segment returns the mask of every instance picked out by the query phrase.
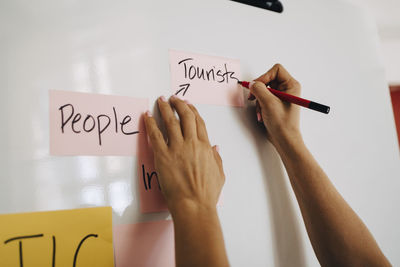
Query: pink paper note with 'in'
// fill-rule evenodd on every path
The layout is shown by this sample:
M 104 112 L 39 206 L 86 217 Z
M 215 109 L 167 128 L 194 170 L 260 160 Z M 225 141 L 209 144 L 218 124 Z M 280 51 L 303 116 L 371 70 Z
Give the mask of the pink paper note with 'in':
M 241 86 L 237 83 L 241 76 L 240 71 L 240 64 L 239 60 L 225 58 L 171 50 L 169 51 L 171 78 L 171 86 L 173 93 L 182 97 L 193 103 L 235 106 L 242 107 L 244 104 L 243 94 Z
M 113 228 L 113 234 L 115 254 L 115 259 L 116 267 L 175 267 L 174 240 L 174 236 L 173 223 L 170 219 L 165 221 L 149 222 L 125 225 L 118 225 Z
M 146 130 L 144 126 L 144 121 L 140 121 L 142 125 L 139 127 L 143 129 L 144 134 L 139 137 L 138 158 L 138 182 L 140 198 L 140 209 L 142 213 L 157 212 L 164 211 L 168 210 L 166 203 L 162 194 L 158 179 L 158 175 L 154 167 L 154 158 L 152 149 L 151 145 L 148 141 Z
M 148 100 L 137 98 L 86 93 L 50 90 L 49 94 L 50 110 L 49 108 L 50 122 L 50 153 L 53 155 L 118 155 L 122 156 L 137 155 L 139 137 L 145 134 L 142 127 L 144 125 L 139 123 L 142 119 L 142 114 L 148 110 Z

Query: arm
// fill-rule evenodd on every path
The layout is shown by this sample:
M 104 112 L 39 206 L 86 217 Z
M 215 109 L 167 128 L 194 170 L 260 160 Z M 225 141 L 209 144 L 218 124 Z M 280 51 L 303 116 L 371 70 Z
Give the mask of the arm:
M 337 191 L 327 176 L 315 160 L 304 144 L 299 129 L 299 106 L 283 103 L 268 90 L 264 84 L 268 84 L 273 88 L 285 91 L 294 95 L 300 96 L 300 85 L 279 63 L 252 84 L 250 91 L 257 100 L 257 110 L 260 114 L 267 131 L 267 136 L 275 147 L 281 158 L 287 171 L 290 181 L 298 202 L 308 234 L 317 257 L 322 266 L 391 266 L 381 251 L 373 237 L 361 220 Z
M 153 146 L 155 165 L 161 188 L 174 222 L 176 263 L 177 266 L 228 266 L 223 237 L 216 209 L 216 205 L 225 179 L 221 159 L 216 146 L 211 147 L 204 122 L 193 105 L 187 103 L 176 97 L 171 97 L 170 103 L 162 96 L 157 102 L 163 120 L 167 130 L 168 142 L 165 141 L 154 119 L 148 111 L 145 117 L 146 130 Z M 175 117 L 173 108 L 178 112 L 179 120 Z

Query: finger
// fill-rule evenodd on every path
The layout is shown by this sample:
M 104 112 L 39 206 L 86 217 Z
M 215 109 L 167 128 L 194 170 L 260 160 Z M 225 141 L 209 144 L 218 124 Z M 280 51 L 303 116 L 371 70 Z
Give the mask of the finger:
M 165 142 L 164 138 L 157 125 L 155 120 L 152 116 L 152 115 L 148 110 L 144 116 L 144 120 L 147 134 L 149 138 L 152 145 L 153 149 L 156 153 L 159 151 L 163 151 L 167 149 L 167 146 Z
M 281 64 L 275 64 L 273 67 L 264 74 L 257 78 L 256 80 L 265 83 L 263 84 L 267 84 L 273 81 L 276 81 L 280 83 L 288 82 L 289 80 L 294 79 L 288 72 Z
M 257 78 L 255 81 L 259 81 L 265 84 L 267 84 L 272 88 L 283 91 L 295 95 L 300 95 L 301 86 L 297 80 L 293 78 L 287 70 L 280 64 L 275 64 L 271 69 L 264 74 Z
M 169 145 L 173 145 L 173 144 L 178 142 L 183 141 L 183 138 L 181 129 L 180 124 L 177 118 L 176 118 L 172 109 L 166 98 L 162 96 L 158 100 L 158 106 L 167 131 Z
M 271 93 L 263 83 L 258 81 L 256 81 L 251 83 L 250 87 L 250 91 L 257 99 L 261 107 L 266 109 L 268 110 L 274 106 L 279 99 Z
M 200 140 L 209 143 L 208 132 L 207 134 L 206 126 L 203 119 L 202 118 L 195 107 L 191 104 L 188 104 L 189 107 L 195 115 L 196 126 L 197 130 L 197 135 L 199 139 Z
M 196 137 L 197 139 L 196 121 L 196 117 L 192 110 L 191 110 L 185 102 L 177 97 L 178 96 L 173 95 L 170 100 L 172 107 L 176 110 L 178 114 L 180 119 L 180 123 L 184 139 L 188 139 Z
M 258 99 L 256 102 L 256 114 L 257 120 L 259 123 L 263 121 L 262 118 L 262 114 L 260 105 Z

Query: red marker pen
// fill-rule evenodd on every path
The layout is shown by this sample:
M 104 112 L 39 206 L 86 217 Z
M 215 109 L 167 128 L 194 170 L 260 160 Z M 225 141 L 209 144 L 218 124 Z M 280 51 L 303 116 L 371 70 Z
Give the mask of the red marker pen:
M 283 101 L 299 105 L 307 108 L 327 114 L 329 113 L 331 107 L 308 100 L 292 95 L 283 92 L 278 90 L 267 87 L 268 90 Z M 238 83 L 247 88 L 249 88 L 250 82 L 244 81 L 238 81 Z

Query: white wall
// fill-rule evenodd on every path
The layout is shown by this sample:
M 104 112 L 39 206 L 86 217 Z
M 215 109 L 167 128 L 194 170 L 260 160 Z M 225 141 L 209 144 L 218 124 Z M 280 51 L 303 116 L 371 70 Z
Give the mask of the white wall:
M 382 47 L 382 51 L 386 72 L 386 76 L 389 83 L 390 84 L 400 84 L 400 38 L 383 38 L 381 43 Z M 399 31 L 400 33 L 400 28 Z
M 366 7 L 375 18 L 381 42 L 381 49 L 383 62 L 386 70 L 386 77 L 389 84 L 400 84 L 400 0 L 348 0 L 362 6 Z

